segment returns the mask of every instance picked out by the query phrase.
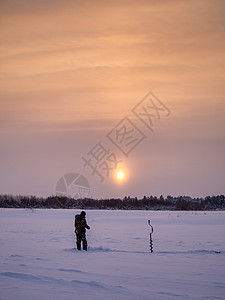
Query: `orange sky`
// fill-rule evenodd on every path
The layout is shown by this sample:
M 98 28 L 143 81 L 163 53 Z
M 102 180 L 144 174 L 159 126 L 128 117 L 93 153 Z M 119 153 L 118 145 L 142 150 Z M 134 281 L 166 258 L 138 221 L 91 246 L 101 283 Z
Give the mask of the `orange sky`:
M 76 172 L 83 174 L 89 181 L 93 198 L 153 195 L 181 195 L 201 196 L 224 193 L 225 163 L 225 123 L 224 119 L 225 107 L 225 56 L 225 1 L 182 1 L 178 0 L 164 1 L 143 0 L 139 1 L 53 1 L 3 0 L 0 4 L 0 31 L 1 39 L 0 60 L 1 64 L 0 107 L 0 158 L 1 162 L 0 181 L 0 193 L 46 195 L 54 194 L 56 181 L 65 173 Z M 100 139 L 116 154 L 129 174 L 125 183 L 117 185 L 109 175 L 102 184 L 96 176 L 92 176 L 89 168 L 84 166 L 82 158 Z M 130 117 L 147 137 L 126 158 L 105 136 L 124 116 Z M 145 128 L 141 122 L 134 117 L 131 110 L 150 90 L 171 110 L 171 115 L 156 122 L 153 133 Z

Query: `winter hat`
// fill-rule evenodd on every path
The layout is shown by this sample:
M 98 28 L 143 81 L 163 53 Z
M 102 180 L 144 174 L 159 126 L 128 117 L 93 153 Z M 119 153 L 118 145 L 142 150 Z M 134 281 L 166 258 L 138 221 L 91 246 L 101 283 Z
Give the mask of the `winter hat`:
M 85 211 L 83 211 L 79 214 L 84 217 L 86 216 L 86 215 Z

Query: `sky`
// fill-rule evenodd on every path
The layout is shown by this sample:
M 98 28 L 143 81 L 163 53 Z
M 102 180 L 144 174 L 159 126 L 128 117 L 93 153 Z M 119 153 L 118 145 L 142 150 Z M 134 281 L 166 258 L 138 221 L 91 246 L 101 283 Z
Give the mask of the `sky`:
M 72 196 L 82 194 L 82 185 L 89 196 L 94 198 L 141 197 L 150 195 L 203 197 L 225 193 L 225 55 L 225 4 L 223 0 L 158 1 L 146 0 L 103 1 L 21 0 L 1 0 L 0 5 L 0 77 L 0 194 L 48 196 L 57 194 L 59 190 Z M 124 171 L 124 178 L 116 179 L 115 172 Z

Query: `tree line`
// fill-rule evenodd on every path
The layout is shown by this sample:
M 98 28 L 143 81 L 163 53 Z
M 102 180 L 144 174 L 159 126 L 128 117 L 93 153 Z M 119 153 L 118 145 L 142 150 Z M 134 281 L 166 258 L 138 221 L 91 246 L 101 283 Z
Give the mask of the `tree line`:
M 185 196 L 173 197 L 168 195 L 165 199 L 162 195 L 160 197 L 152 196 L 145 196 L 139 200 L 137 197 L 126 196 L 122 199 L 117 198 L 105 199 L 91 199 L 93 198 L 76 199 L 69 197 L 52 196 L 45 198 L 40 198 L 35 196 L 7 195 L 0 195 L 0 207 L 3 208 L 57 208 L 86 209 L 102 209 L 141 210 L 225 210 L 225 195 L 209 196 L 202 198 L 193 198 Z

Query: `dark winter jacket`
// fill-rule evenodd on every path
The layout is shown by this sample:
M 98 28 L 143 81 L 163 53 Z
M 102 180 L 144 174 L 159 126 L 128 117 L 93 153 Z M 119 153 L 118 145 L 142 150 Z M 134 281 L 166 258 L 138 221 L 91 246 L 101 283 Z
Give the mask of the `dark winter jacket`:
M 84 217 L 80 215 L 76 215 L 75 218 L 75 232 L 78 233 L 85 233 L 86 231 L 86 229 L 90 229 L 90 228 L 87 224 L 85 217 Z

